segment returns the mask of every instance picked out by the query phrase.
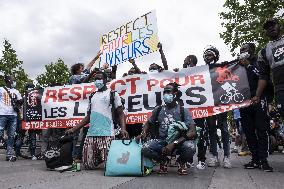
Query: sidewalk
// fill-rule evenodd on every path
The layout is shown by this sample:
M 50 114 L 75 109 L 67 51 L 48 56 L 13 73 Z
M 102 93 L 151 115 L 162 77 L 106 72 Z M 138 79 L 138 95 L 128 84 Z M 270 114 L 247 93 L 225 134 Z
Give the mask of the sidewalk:
M 180 189 L 185 188 L 189 189 L 194 188 L 206 189 L 204 188 L 215 189 L 232 189 L 236 188 L 240 189 L 244 188 L 249 189 L 284 189 L 284 154 L 276 153 L 269 157 L 269 160 L 275 171 L 272 173 L 267 173 L 260 170 L 247 170 L 243 169 L 242 164 L 249 161 L 249 157 L 239 157 L 235 154 L 232 154 L 232 169 L 225 169 L 221 167 L 215 168 L 208 168 L 204 170 L 190 169 L 190 174 L 187 176 L 178 176 L 175 167 L 171 168 L 168 175 L 158 175 L 154 173 L 152 175 L 145 177 L 107 177 L 103 176 L 103 168 L 95 171 L 67 172 L 63 173 L 48 171 L 46 171 L 44 161 L 19 160 L 13 163 L 4 161 L 5 157 L 3 154 L 3 150 L 0 150 L 0 188 L 3 189 L 13 188 L 30 189 L 44 189 L 48 188 L 57 189 L 92 189 L 107 189 L 111 188 L 115 189 L 158 188 L 171 188 Z

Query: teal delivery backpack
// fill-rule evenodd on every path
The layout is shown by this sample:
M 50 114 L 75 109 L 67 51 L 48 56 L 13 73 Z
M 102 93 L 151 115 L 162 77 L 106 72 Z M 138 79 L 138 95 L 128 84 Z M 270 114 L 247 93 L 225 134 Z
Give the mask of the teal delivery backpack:
M 152 161 L 148 159 L 144 159 L 142 155 L 142 145 L 140 142 L 139 144 L 133 139 L 131 140 L 113 140 L 109 149 L 108 155 L 105 167 L 105 176 L 142 176 L 146 175 L 150 173 L 154 165 Z

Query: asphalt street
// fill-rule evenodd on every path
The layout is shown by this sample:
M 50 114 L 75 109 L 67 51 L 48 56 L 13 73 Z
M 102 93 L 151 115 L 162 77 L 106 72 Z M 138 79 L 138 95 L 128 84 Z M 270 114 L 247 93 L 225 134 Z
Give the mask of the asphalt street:
M 270 156 L 269 160 L 274 169 L 274 173 L 267 173 L 260 170 L 246 170 L 241 166 L 249 160 L 249 157 L 239 157 L 235 154 L 232 154 L 231 158 L 233 167 L 232 169 L 225 169 L 221 167 L 213 168 L 207 168 L 204 170 L 198 170 L 194 168 L 189 169 L 190 174 L 186 176 L 178 176 L 176 167 L 171 167 L 168 175 L 159 175 L 154 173 L 146 177 L 105 177 L 103 174 L 103 168 L 91 171 L 82 170 L 81 172 L 67 172 L 61 173 L 54 171 L 46 171 L 45 162 L 41 160 L 33 161 L 20 159 L 13 163 L 5 161 L 4 151 L 0 149 L 0 189 L 10 189 L 14 188 L 29 189 L 111 189 L 109 188 L 116 189 L 146 189 L 153 188 L 162 189 L 167 188 L 184 189 L 182 188 L 191 189 L 195 188 L 202 189 L 217 189 L 221 188 L 228 189 L 241 188 L 250 189 L 284 189 L 284 154 L 276 153 Z

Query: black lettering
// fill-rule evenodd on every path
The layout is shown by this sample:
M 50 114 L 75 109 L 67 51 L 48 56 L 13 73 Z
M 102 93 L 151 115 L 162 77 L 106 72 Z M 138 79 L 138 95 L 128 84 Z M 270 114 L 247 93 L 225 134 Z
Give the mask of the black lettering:
M 101 39 L 101 43 L 104 44 L 106 44 L 105 38 L 107 38 L 107 35 L 103 35 Z
M 143 104 L 145 109 L 148 110 L 152 110 L 157 106 L 161 105 L 162 104 L 161 93 L 162 92 L 155 92 L 156 96 L 156 105 L 154 107 L 150 107 L 148 101 L 149 103 L 149 99 L 148 94 L 143 94 Z
M 114 35 L 115 35 L 114 39 L 118 39 L 116 38 L 120 37 L 120 34 L 118 33 L 120 28 L 118 28 L 114 30 Z
M 73 116 L 85 116 L 85 113 L 79 113 L 78 108 L 79 110 L 79 102 L 75 102 L 75 104 Z
M 133 96 L 129 96 L 128 99 L 128 112 L 137 112 L 142 110 L 142 108 L 136 109 L 134 109 L 135 104 L 136 105 L 139 105 L 140 103 L 140 101 L 142 97 L 142 95 L 137 95 Z M 133 101 L 138 98 L 139 100 L 137 101 Z
M 199 101 L 197 102 L 195 102 L 191 100 L 186 100 L 186 103 L 190 105 L 199 105 L 204 104 L 207 100 L 205 96 L 204 95 L 193 93 L 196 91 L 201 92 L 205 91 L 205 89 L 201 87 L 190 87 L 192 88 L 188 88 L 186 91 L 186 95 L 190 97 L 200 98 L 199 99 Z
M 57 118 L 57 113 L 58 107 L 54 107 L 56 108 L 51 108 L 50 111 L 50 115 L 48 115 L 47 109 L 44 109 L 45 117 L 48 118 Z
M 66 110 L 67 112 L 67 107 L 60 107 L 58 110 L 59 114 L 58 112 L 58 117 L 65 117 L 67 114 Z

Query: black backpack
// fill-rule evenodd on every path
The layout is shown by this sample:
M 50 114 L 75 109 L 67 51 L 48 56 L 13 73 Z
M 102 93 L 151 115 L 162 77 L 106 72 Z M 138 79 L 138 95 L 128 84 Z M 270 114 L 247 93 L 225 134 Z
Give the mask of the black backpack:
M 71 136 L 63 136 L 58 140 L 51 143 L 48 148 L 44 155 L 45 157 L 46 168 L 53 169 L 58 168 L 64 166 L 68 166 L 69 168 L 71 167 L 73 162 L 72 154 L 73 142 L 72 144 L 73 137 Z M 63 170 L 62 170 L 60 171 L 65 171 Z
M 158 106 L 156 113 L 154 116 L 154 122 L 155 122 L 154 124 L 150 126 L 149 133 L 150 131 L 150 137 L 153 138 L 159 138 L 159 125 L 158 118 L 161 111 L 163 107 L 163 105 L 159 105 L 161 106 Z M 184 112 L 184 108 L 183 106 L 179 104 L 180 108 L 180 112 L 181 120 L 183 123 L 185 119 Z

